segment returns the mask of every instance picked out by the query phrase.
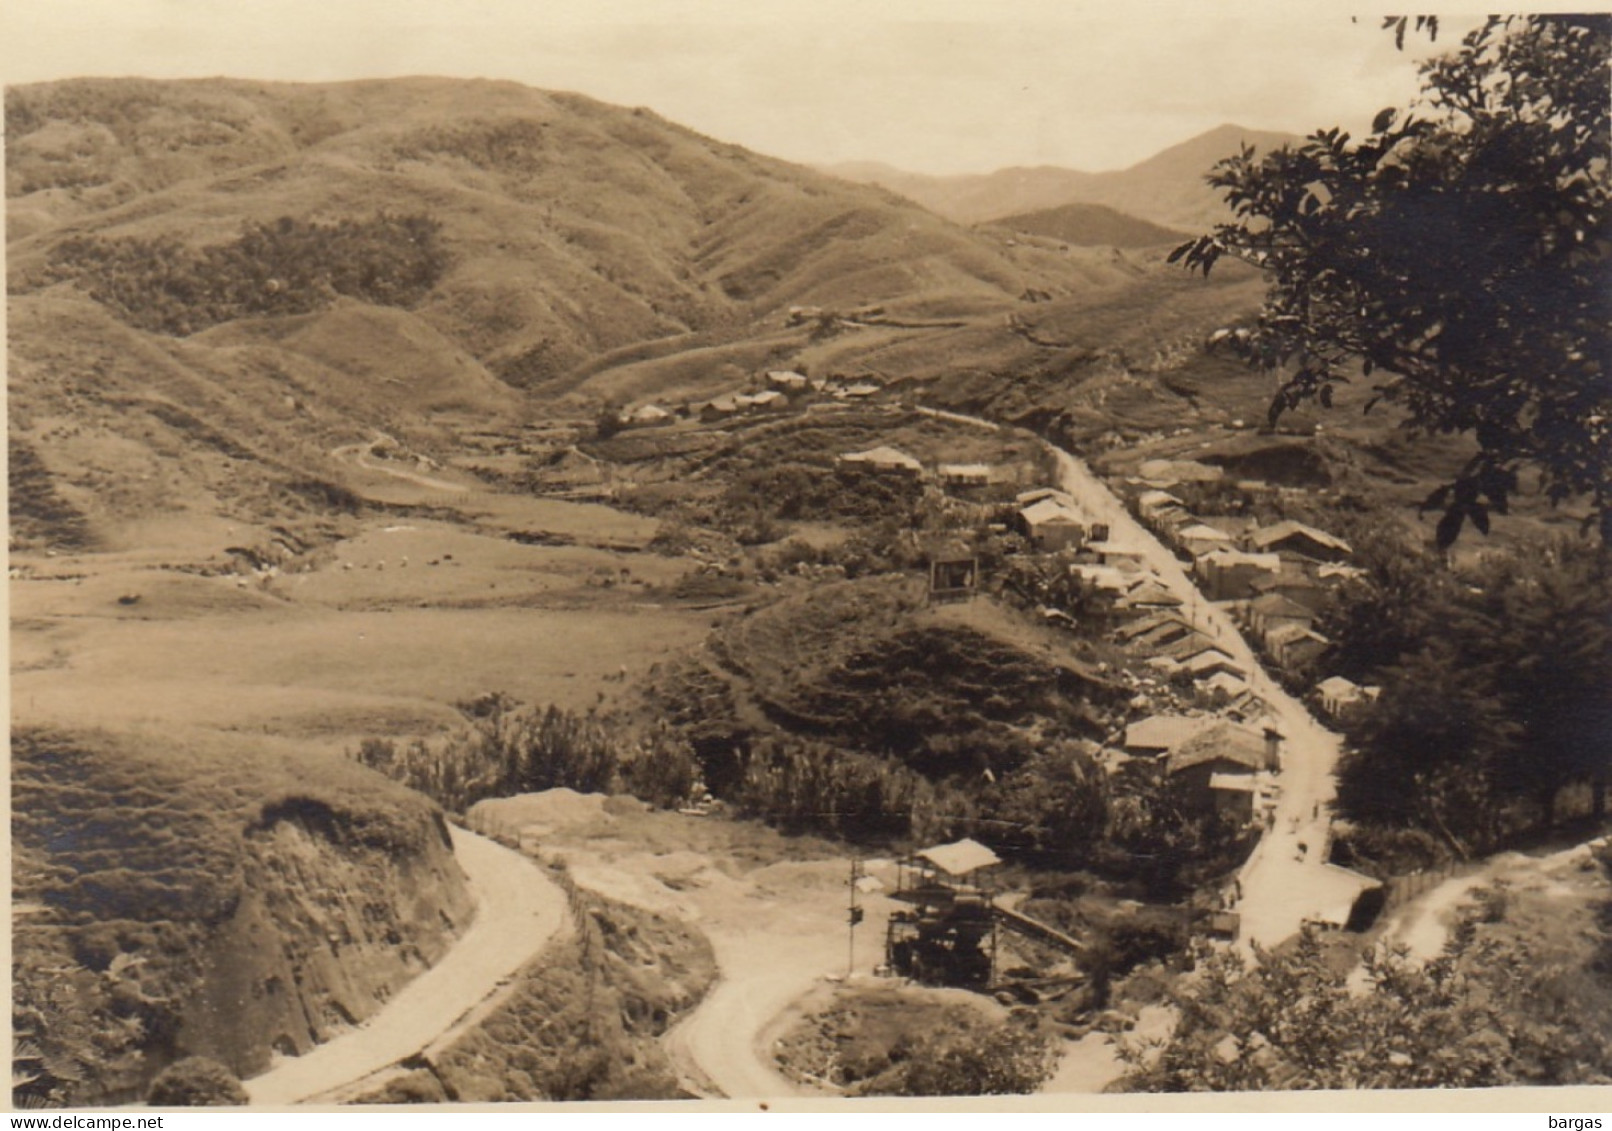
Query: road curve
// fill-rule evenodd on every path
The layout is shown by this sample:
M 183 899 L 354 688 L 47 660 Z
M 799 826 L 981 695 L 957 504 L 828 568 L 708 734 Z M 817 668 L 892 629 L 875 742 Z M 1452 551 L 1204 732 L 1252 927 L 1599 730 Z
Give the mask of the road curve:
M 363 1025 L 300 1056 L 283 1059 L 270 1070 L 243 1083 L 252 1105 L 283 1106 L 305 1102 L 413 1056 L 498 989 L 499 985 L 539 951 L 567 919 L 567 896 L 531 859 L 479 835 L 455 827 L 451 829 L 454 851 L 476 903 L 476 919 L 436 965 L 413 980 Z

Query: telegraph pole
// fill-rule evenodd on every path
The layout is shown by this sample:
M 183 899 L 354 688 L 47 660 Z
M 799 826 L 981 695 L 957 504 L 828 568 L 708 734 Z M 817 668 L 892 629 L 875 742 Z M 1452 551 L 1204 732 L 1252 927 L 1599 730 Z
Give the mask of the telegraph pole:
M 846 978 L 847 982 L 851 979 L 854 969 L 854 954 L 855 928 L 863 920 L 863 908 L 858 905 L 858 881 L 864 874 L 860 859 L 853 856 L 850 866 L 849 901 L 848 910 L 848 952 Z

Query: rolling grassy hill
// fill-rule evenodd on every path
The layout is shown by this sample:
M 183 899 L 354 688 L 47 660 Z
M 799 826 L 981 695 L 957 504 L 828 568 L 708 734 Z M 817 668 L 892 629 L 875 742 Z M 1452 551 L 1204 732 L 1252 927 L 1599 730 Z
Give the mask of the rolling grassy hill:
M 1029 295 L 1062 298 L 1131 282 L 1133 267 L 964 229 L 875 187 L 856 186 L 699 135 L 650 113 L 505 83 L 423 79 L 303 86 L 224 80 L 168 81 L 70 80 L 6 90 L 12 439 L 61 498 L 46 508 L 100 527 L 113 519 L 187 508 L 231 514 L 324 506 L 343 473 L 328 451 L 384 430 L 427 452 L 449 445 L 458 429 L 560 411 L 580 415 L 605 398 L 712 393 L 761 366 L 790 360 L 810 344 L 807 328 L 785 329 L 787 308 L 884 306 L 899 315 L 957 316 L 996 326 Z
M 1101 204 L 1071 203 L 1052 208 L 1008 216 L 993 221 L 993 225 L 1018 232 L 1042 236 L 1078 246 L 1109 246 L 1121 248 L 1142 248 L 1178 243 L 1187 238 L 1184 232 L 1154 224 Z

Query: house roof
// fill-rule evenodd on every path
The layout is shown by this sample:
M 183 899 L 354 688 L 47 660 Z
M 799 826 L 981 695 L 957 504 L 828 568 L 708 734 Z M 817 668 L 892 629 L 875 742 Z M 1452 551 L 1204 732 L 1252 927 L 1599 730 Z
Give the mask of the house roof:
M 1232 541 L 1231 536 L 1220 530 L 1204 523 L 1199 522 L 1185 527 L 1177 531 L 1177 537 L 1184 539 L 1190 539 L 1204 541 L 1216 541 L 1228 543 Z
M 1209 787 L 1213 790 L 1218 790 L 1253 793 L 1257 792 L 1259 783 L 1255 773 L 1212 773 L 1209 782 Z
M 1361 687 L 1345 677 L 1339 676 L 1332 676 L 1317 684 L 1316 690 L 1325 696 L 1359 695 L 1362 691 Z
M 1176 774 L 1197 765 L 1221 759 L 1229 760 L 1256 770 L 1264 769 L 1266 762 L 1266 743 L 1263 734 L 1243 725 L 1226 720 L 1219 720 L 1193 734 L 1169 753 L 1167 770 L 1169 774 Z
M 1270 592 L 1254 599 L 1250 604 L 1250 610 L 1265 617 L 1285 617 L 1298 619 L 1313 620 L 1315 616 L 1314 611 L 1279 593 Z
M 1220 668 L 1221 674 L 1229 672 L 1236 673 L 1243 673 L 1246 669 L 1232 657 L 1216 647 L 1201 652 L 1184 659 L 1183 664 L 1194 675 Z
M 1181 661 L 1201 653 L 1212 650 L 1218 650 L 1213 638 L 1200 630 L 1193 629 L 1190 634 L 1170 643 L 1164 650 L 1169 655 Z
M 862 452 L 845 453 L 839 457 L 841 461 L 867 463 L 877 466 L 887 466 L 900 467 L 912 470 L 921 470 L 921 463 L 915 458 L 890 446 L 879 446 Z
M 1237 696 L 1248 690 L 1246 682 L 1242 678 L 1227 671 L 1221 671 L 1208 678 L 1203 684 L 1204 688 L 1211 691 L 1224 691 L 1230 696 Z
M 1381 887 L 1381 881 L 1338 865 L 1324 864 L 1316 868 L 1307 869 L 1303 895 L 1308 906 L 1315 908 L 1312 913 L 1304 916 L 1305 920 L 1325 923 L 1339 928 L 1347 925 L 1356 903 L 1364 892 Z
M 1148 648 L 1172 648 L 1184 643 L 1194 635 L 1202 635 L 1183 621 L 1174 621 L 1155 626 L 1147 632 L 1134 639 L 1132 643 Z
M 940 464 L 937 470 L 941 476 L 972 477 L 989 477 L 991 469 L 987 464 Z
M 1273 647 L 1289 644 L 1305 638 L 1312 638 L 1316 643 L 1327 644 L 1331 642 L 1328 638 L 1311 630 L 1306 624 L 1290 623 L 1279 626 L 1265 635 L 1266 644 Z
M 1206 563 L 1212 563 L 1223 568 L 1229 568 L 1237 566 L 1247 566 L 1275 573 L 1281 568 L 1281 560 L 1277 554 L 1248 552 L 1227 547 L 1213 550 L 1203 556 L 1200 561 Z
M 1164 606 L 1181 606 L 1184 602 L 1162 585 L 1156 582 L 1149 582 L 1127 594 L 1125 600 L 1131 606 L 1147 605 Z
M 1257 529 L 1251 535 L 1251 543 L 1261 550 L 1296 535 L 1306 537 L 1324 546 L 1345 554 L 1352 553 L 1352 547 L 1342 539 L 1316 528 L 1291 520 L 1284 520 L 1270 526 Z
M 1185 619 L 1175 612 L 1167 610 L 1162 610 L 1143 617 L 1122 627 L 1116 631 L 1116 635 L 1123 639 L 1130 639 L 1168 625 L 1177 625 L 1190 627 Z
M 1071 507 L 1075 505 L 1073 497 L 1060 489 L 1052 487 L 1041 487 L 1022 492 L 1015 496 L 1015 503 L 1023 507 L 1047 498 L 1055 499 Z
M 706 402 L 705 407 L 721 412 L 728 413 L 738 412 L 740 405 L 740 397 L 735 394 L 726 394 Z
M 785 399 L 783 394 L 777 390 L 769 389 L 749 395 L 746 399 L 752 404 L 769 404 Z
M 647 404 L 630 411 L 629 418 L 636 420 L 654 420 L 666 418 L 672 415 L 670 411 L 658 405 L 652 404 Z
M 990 849 L 977 841 L 966 838 L 956 842 L 924 849 L 914 853 L 917 857 L 928 862 L 952 877 L 962 877 L 984 868 L 1001 863 L 1001 859 Z
M 1149 507 L 1170 504 L 1177 506 L 1184 506 L 1183 500 L 1162 489 L 1151 489 L 1142 493 L 1138 499 L 1139 505 Z
M 1122 595 L 1127 593 L 1138 585 L 1142 579 L 1135 573 L 1123 570 L 1111 565 L 1098 565 L 1087 563 L 1074 563 L 1070 571 L 1076 573 L 1090 584 L 1101 590 Z
M 1082 524 L 1082 517 L 1074 510 L 1053 498 L 1047 498 L 1019 510 L 1020 516 L 1028 525 L 1035 526 L 1047 524 L 1070 525 Z
M 1200 716 L 1157 715 L 1126 726 L 1123 745 L 1128 749 L 1159 750 L 1170 751 L 1213 722 L 1209 717 Z
M 780 370 L 767 371 L 766 378 L 776 384 L 784 385 L 792 387 L 804 387 L 807 383 L 807 377 L 794 371 Z

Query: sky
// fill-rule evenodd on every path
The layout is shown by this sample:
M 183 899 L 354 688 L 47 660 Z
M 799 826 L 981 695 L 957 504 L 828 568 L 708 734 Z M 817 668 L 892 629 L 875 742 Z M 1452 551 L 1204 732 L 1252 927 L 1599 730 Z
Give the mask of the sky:
M 801 163 L 880 161 L 911 171 L 950 174 L 1043 163 L 1093 171 L 1122 168 L 1223 123 L 1301 133 L 1334 124 L 1362 133 L 1377 109 L 1406 103 L 1417 88 L 1415 58 L 1431 49 L 1419 41 L 1398 52 L 1376 16 L 1351 17 L 1335 0 L 1242 1 L 940 0 L 100 0 L 6 0 L 0 7 L 0 75 L 8 84 L 96 74 L 318 81 L 424 74 L 500 78 L 650 109 L 710 136 Z M 1438 47 L 1447 48 L 1470 21 L 1449 20 Z

